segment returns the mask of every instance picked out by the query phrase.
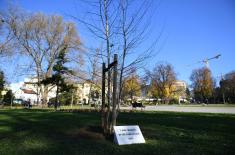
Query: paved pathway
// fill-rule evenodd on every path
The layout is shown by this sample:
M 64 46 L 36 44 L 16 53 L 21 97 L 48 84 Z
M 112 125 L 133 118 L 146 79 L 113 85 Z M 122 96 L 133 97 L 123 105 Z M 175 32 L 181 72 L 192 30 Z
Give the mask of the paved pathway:
M 219 107 L 213 106 L 189 106 L 171 105 L 162 105 L 158 106 L 147 106 L 145 107 L 145 111 L 165 111 L 182 112 L 194 112 L 211 113 L 220 113 L 235 114 L 235 106 L 217 106 Z M 131 107 L 121 107 L 121 109 L 124 109 L 129 110 L 133 108 Z M 142 109 L 138 108 L 136 109 L 140 110 Z

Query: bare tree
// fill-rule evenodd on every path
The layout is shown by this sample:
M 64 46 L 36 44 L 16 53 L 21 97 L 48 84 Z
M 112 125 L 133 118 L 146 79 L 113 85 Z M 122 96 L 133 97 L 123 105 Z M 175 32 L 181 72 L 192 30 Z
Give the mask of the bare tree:
M 102 106 L 102 125 L 105 133 L 109 132 L 110 133 L 112 132 L 113 128 L 116 124 L 117 113 L 116 112 L 118 108 L 113 112 L 111 113 L 111 102 L 114 103 L 112 107 L 116 107 L 115 103 L 119 104 L 120 99 L 123 85 L 123 77 L 128 75 L 131 71 L 133 67 L 138 69 L 142 67 L 146 60 L 152 56 L 153 48 L 156 43 L 155 39 L 152 44 L 146 49 L 141 51 L 136 49 L 140 44 L 147 40 L 148 33 L 151 17 L 147 18 L 152 12 L 149 14 L 146 13 L 151 11 L 150 7 L 154 5 L 152 0 L 145 0 L 140 2 L 136 0 L 132 1 L 126 0 L 120 0 L 116 1 L 112 0 L 103 0 L 91 1 L 81 0 L 82 3 L 89 4 L 84 7 L 91 7 L 91 11 L 87 11 L 85 16 L 83 19 L 77 16 L 71 16 L 75 19 L 81 23 L 83 23 L 87 28 L 99 41 L 105 45 L 105 49 L 100 51 L 101 58 L 106 64 L 106 69 L 110 65 L 113 52 L 118 53 L 118 59 L 121 60 L 119 64 L 118 71 L 118 81 L 119 83 L 117 95 L 117 101 L 113 101 L 111 98 L 111 87 L 112 83 L 111 76 L 111 71 L 108 71 L 107 82 L 107 108 L 104 106 Z M 127 56 L 131 57 L 134 53 L 138 55 L 129 62 L 127 64 Z M 115 119 L 110 119 L 110 114 L 113 118 Z
M 122 97 L 123 81 L 124 83 L 123 78 L 126 74 L 128 76 L 133 70 L 133 68 L 137 69 L 142 68 L 144 64 L 150 57 L 154 57 L 153 48 L 157 42 L 160 36 L 160 35 L 157 37 L 147 49 L 143 49 L 142 51 L 138 51 L 138 47 L 147 40 L 148 39 L 146 39 L 149 34 L 151 19 L 152 14 L 153 16 L 153 12 L 150 12 L 151 8 L 154 4 L 152 0 L 144 0 L 140 2 L 127 0 L 121 0 L 119 1 L 120 5 L 120 16 L 119 21 L 120 27 L 118 33 L 119 37 L 122 42 L 120 43 L 121 47 L 121 51 L 120 58 L 121 56 L 121 61 L 119 69 L 120 70 L 119 81 L 119 90 L 118 103 L 120 103 L 121 95 Z M 137 54 L 139 52 L 138 56 L 127 63 L 126 59 L 133 54 Z M 133 12 L 133 7 L 137 8 Z
M 0 44 L 0 57 L 3 57 L 11 55 L 13 53 L 11 53 L 14 46 L 11 42 L 12 38 L 11 33 L 12 32 L 8 31 L 7 26 L 7 21 L 3 17 L 3 13 L 0 12 L 0 37 L 1 35 Z
M 11 37 L 13 38 L 13 43 L 18 47 L 14 50 L 19 50 L 21 55 L 25 56 L 31 60 L 33 65 L 32 71 L 36 73 L 38 84 L 42 98 L 42 103 L 44 106 L 47 101 L 48 93 L 49 89 L 48 86 L 42 86 L 41 81 L 47 78 L 51 77 L 53 65 L 55 64 L 55 60 L 61 50 L 65 47 L 71 54 L 71 52 L 75 55 L 81 54 L 79 52 L 81 45 L 80 39 L 77 32 L 74 24 L 70 22 L 65 22 L 61 16 L 56 16 L 54 15 L 48 16 L 41 13 L 29 14 L 31 13 L 24 13 L 20 11 L 16 12 L 12 10 L 8 10 L 10 11 L 5 15 L 8 29 L 11 33 Z
M 101 66 L 100 68 L 98 61 L 99 61 L 99 56 L 100 50 L 98 49 L 95 50 L 95 55 L 94 55 L 90 57 L 89 58 L 90 67 L 89 71 L 90 79 L 89 78 L 90 84 L 90 89 L 88 97 L 88 104 L 90 104 L 91 96 L 93 92 L 94 87 L 100 87 L 101 83 L 101 72 L 98 70 L 101 70 Z
M 103 42 L 105 46 L 105 50 L 101 50 L 100 53 L 102 60 L 109 66 L 111 62 L 111 53 L 112 55 L 111 49 L 112 45 L 111 41 L 114 34 L 115 24 L 117 16 L 117 12 L 116 8 L 118 3 L 112 0 L 98 0 L 94 2 L 89 2 L 89 5 L 91 5 L 95 11 L 88 11 L 87 14 L 91 17 L 85 19 L 87 20 L 83 20 L 77 17 L 73 16 L 72 17 L 77 20 L 81 23 L 83 23 L 94 36 L 99 39 L 102 44 Z M 103 102 L 102 111 L 102 119 L 101 117 L 102 122 L 101 124 L 104 130 L 104 134 L 108 134 L 111 132 L 112 128 L 110 121 L 111 103 L 111 71 L 108 71 L 107 84 L 107 107 L 106 109 Z M 88 2 L 84 1 L 82 1 L 86 3 Z

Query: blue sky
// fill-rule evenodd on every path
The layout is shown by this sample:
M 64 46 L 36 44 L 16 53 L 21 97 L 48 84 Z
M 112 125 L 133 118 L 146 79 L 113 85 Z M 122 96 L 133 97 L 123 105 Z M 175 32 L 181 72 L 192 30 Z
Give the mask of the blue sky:
M 156 62 L 162 61 L 166 61 L 172 64 L 174 67 L 179 79 L 187 81 L 189 84 L 189 77 L 193 69 L 198 68 L 203 66 L 203 64 L 190 65 L 198 61 L 220 54 L 222 55 L 219 59 L 210 61 L 210 68 L 214 76 L 226 73 L 235 69 L 235 65 L 234 61 L 235 55 L 235 0 L 162 0 L 159 7 L 152 20 L 152 30 L 150 40 L 154 40 L 159 33 L 159 30 L 164 27 L 160 42 L 156 48 L 156 51 L 161 49 L 157 56 L 147 64 L 146 68 L 152 68 Z M 75 14 L 75 5 L 79 5 L 79 2 L 72 0 L 23 0 L 19 1 L 13 1 L 25 10 L 33 12 L 38 11 L 52 14 L 54 13 L 63 15 L 70 14 Z M 90 36 L 88 36 L 86 30 L 82 26 L 78 25 L 78 27 L 81 37 L 85 44 L 93 41 L 94 39 Z M 6 8 L 6 0 L 0 0 L 0 9 Z M 79 8 L 78 11 L 84 11 L 84 8 Z M 140 47 L 144 49 L 146 44 L 144 44 Z

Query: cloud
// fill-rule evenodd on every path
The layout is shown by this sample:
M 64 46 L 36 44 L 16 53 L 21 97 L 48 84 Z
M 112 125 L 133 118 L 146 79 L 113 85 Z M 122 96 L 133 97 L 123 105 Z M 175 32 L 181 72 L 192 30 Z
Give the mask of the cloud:
M 21 88 L 23 86 L 24 82 L 20 81 L 22 82 L 15 83 L 11 83 L 10 85 L 10 89 L 14 92 L 15 92 Z

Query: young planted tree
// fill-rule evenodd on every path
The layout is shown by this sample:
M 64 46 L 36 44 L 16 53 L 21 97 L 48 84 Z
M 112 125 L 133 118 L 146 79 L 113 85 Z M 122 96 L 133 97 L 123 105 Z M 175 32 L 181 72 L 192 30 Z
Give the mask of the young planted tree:
M 111 47 L 113 47 L 113 44 L 111 42 L 115 36 L 116 23 L 117 15 L 117 11 L 118 5 L 117 1 L 109 0 L 98 0 L 92 2 L 86 3 L 86 1 L 85 1 L 87 9 L 91 6 L 92 6 L 91 10 L 85 12 L 90 15 L 84 20 L 78 17 L 76 17 L 72 16 L 81 23 L 83 23 L 91 33 L 95 36 L 98 41 L 100 41 L 100 44 L 104 44 L 105 49 L 100 51 L 100 56 L 102 57 L 102 61 L 106 63 L 106 67 L 110 66 L 111 62 L 112 54 Z M 112 102 L 111 97 L 111 70 L 109 70 L 107 74 L 108 74 L 107 79 L 107 84 L 105 87 L 107 86 L 107 91 L 106 95 L 107 99 L 107 103 L 102 103 L 101 115 L 101 125 L 104 130 L 104 134 L 108 135 L 112 133 L 113 127 L 111 126 L 115 125 L 115 123 L 110 121 L 113 114 L 111 114 L 111 105 L 111 101 L 113 104 L 117 102 Z M 106 104 L 108 106 L 103 106 Z M 113 107 L 115 107 L 115 105 L 112 106 Z
M 28 61 L 24 61 L 26 66 L 29 67 L 30 71 L 35 74 L 38 80 L 38 90 L 37 94 L 41 94 L 42 98 L 42 103 L 44 106 L 47 102 L 49 87 L 41 84 L 43 80 L 52 77 L 52 70 L 60 51 L 66 46 L 66 50 L 71 54 L 73 58 L 77 57 L 82 53 L 78 51 L 80 50 L 81 44 L 79 36 L 75 27 L 74 23 L 69 22 L 65 22 L 61 16 L 51 15 L 47 15 L 40 13 L 24 13 L 21 11 L 9 10 L 5 15 L 5 21 L 7 24 L 8 31 L 11 32 L 10 35 L 12 39 L 11 42 L 16 45 L 15 49 L 20 52 L 21 56 L 24 56 Z
M 146 62 L 149 58 L 154 56 L 153 52 L 153 48 L 154 48 L 159 36 L 156 37 L 156 40 L 152 41 L 149 47 L 145 49 L 138 49 L 139 46 L 149 40 L 145 38 L 150 35 L 151 16 L 154 14 L 150 11 L 154 6 L 154 1 L 150 0 L 145 0 L 141 1 L 135 0 L 132 1 L 128 0 L 120 0 L 119 3 L 120 7 L 119 8 L 119 28 L 118 35 L 120 39 L 120 50 L 121 48 L 120 57 L 120 64 L 119 68 L 120 72 L 119 79 L 119 88 L 118 103 L 120 103 L 124 81 L 123 82 L 123 78 L 131 73 L 133 68 L 138 69 L 142 67 Z M 134 52 L 138 57 L 130 59 L 132 61 L 127 62 L 128 57 L 133 57 Z M 135 52 L 139 50 L 139 53 Z
M 113 52 L 117 53 L 119 62 L 118 71 L 118 76 L 117 97 L 117 101 L 113 101 L 111 97 L 112 80 L 111 79 L 111 71 L 108 71 L 107 79 L 107 91 L 106 95 L 107 99 L 107 106 L 102 106 L 102 127 L 108 129 L 112 134 L 112 129 L 115 124 L 118 110 L 119 104 L 121 97 L 123 85 L 123 78 L 129 75 L 131 68 L 141 68 L 144 63 L 149 58 L 153 55 L 151 53 L 154 46 L 152 45 L 145 49 L 137 50 L 137 47 L 146 41 L 147 42 L 148 31 L 148 27 L 150 24 L 151 15 L 147 13 L 151 12 L 151 6 L 154 6 L 154 1 L 150 0 L 145 0 L 141 1 L 135 0 L 132 1 L 128 0 L 120 0 L 116 1 L 110 0 L 99 0 L 90 2 L 88 6 L 85 0 L 87 11 L 84 19 L 77 17 L 73 17 L 85 25 L 88 29 L 97 39 L 101 44 L 105 45 L 105 49 L 101 50 L 100 54 L 102 61 L 106 63 L 106 68 L 110 65 Z M 137 57 L 133 58 L 131 54 L 139 52 L 138 53 Z M 127 63 L 128 56 L 131 61 Z M 112 107 L 117 107 L 117 109 L 113 110 Z M 88 10 L 90 6 L 92 9 Z M 113 105 L 117 103 L 118 106 Z M 111 122 L 108 120 L 112 120 Z
M 214 82 L 212 77 L 211 72 L 208 67 L 204 67 L 202 68 L 196 69 L 192 71 L 192 73 L 190 77 L 190 79 L 192 83 L 192 85 L 191 85 L 193 89 L 194 97 L 196 100 L 204 102 L 208 102 L 208 99 L 213 96 L 212 95 L 214 86 Z

